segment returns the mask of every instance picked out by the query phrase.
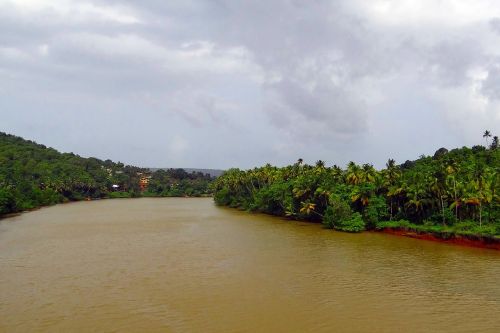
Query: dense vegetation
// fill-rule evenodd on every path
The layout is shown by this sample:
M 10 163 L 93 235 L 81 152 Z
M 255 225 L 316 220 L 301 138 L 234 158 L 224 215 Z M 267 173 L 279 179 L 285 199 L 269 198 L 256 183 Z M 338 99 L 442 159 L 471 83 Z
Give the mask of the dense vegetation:
M 189 173 L 182 169 L 168 169 L 166 170 L 160 169 L 152 173 L 146 191 L 142 194 L 145 196 L 164 196 L 168 197 L 191 196 L 202 196 L 210 194 L 209 189 L 209 185 L 213 179 L 210 175 L 199 172 L 193 172 Z
M 0 215 L 21 211 L 37 207 L 63 202 L 87 199 L 146 196 L 199 196 L 209 194 L 209 185 L 212 180 L 211 176 L 200 173 L 188 173 L 181 169 L 160 170 L 151 172 L 147 169 L 116 163 L 109 160 L 102 161 L 96 158 L 84 158 L 72 153 L 60 153 L 54 149 L 11 135 L 0 132 Z M 141 190 L 140 183 L 141 178 L 148 181 Z
M 296 164 L 280 168 L 269 165 L 249 170 L 230 169 L 214 182 L 214 199 L 217 204 L 304 220 L 321 222 L 327 227 L 350 232 L 389 227 L 433 232 L 437 231 L 451 234 L 500 235 L 499 182 L 500 152 L 498 148 L 498 140 L 496 136 L 488 147 L 478 146 L 451 150 L 439 149 L 433 157 L 423 156 L 415 161 L 408 161 L 399 166 L 390 158 L 384 170 L 377 170 L 370 164 L 358 165 L 352 162 L 344 170 L 337 166 L 328 167 L 320 160 L 313 166 L 304 164 L 300 158 Z

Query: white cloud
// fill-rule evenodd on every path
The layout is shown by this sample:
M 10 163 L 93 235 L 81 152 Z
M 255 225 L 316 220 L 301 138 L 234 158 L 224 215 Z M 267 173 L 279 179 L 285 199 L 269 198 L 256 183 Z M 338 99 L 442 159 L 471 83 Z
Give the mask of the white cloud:
M 483 21 L 495 17 L 500 16 L 500 9 L 497 0 L 476 0 L 472 1 L 454 0 L 380 0 L 364 1 L 358 0 L 354 2 L 364 15 L 382 25 L 413 26 L 447 26 L 454 27 L 462 25 L 467 25 Z
M 20 49 L 13 47 L 0 47 L 0 59 L 3 59 L 7 61 L 13 61 L 18 62 L 27 61 L 31 60 L 31 56 L 27 53 Z
M 172 139 L 169 146 L 172 153 L 179 154 L 184 152 L 188 147 L 189 146 L 188 143 L 183 137 L 175 135 Z
M 47 56 L 49 53 L 49 45 L 45 44 L 41 44 L 38 48 L 38 53 L 42 56 Z
M 148 63 L 163 71 L 184 73 L 189 72 L 203 72 L 223 74 L 237 74 L 246 75 L 255 80 L 261 80 L 262 75 L 258 66 L 253 63 L 251 53 L 243 46 L 231 47 L 220 47 L 209 41 L 190 41 L 177 46 L 169 43 L 159 43 L 135 34 L 125 34 L 111 35 L 84 33 L 75 34 L 64 34 L 58 37 L 57 41 L 59 50 L 69 49 L 83 56 L 88 56 L 103 59 L 112 59 Z
M 130 8 L 123 6 L 113 6 L 97 5 L 93 3 L 84 1 L 60 0 L 12 0 L 0 5 L 0 9 L 7 9 L 12 8 L 17 11 L 22 15 L 42 17 L 44 16 L 49 17 L 53 16 L 57 19 L 77 23 L 97 21 L 107 21 L 125 24 L 133 24 L 141 22 L 135 15 Z

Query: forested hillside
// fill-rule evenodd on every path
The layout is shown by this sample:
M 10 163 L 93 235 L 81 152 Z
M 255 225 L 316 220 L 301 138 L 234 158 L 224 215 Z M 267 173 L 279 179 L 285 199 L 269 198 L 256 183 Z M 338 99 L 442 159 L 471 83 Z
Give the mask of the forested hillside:
M 322 222 L 326 227 L 353 232 L 371 229 L 392 227 L 418 230 L 447 232 L 453 234 L 500 235 L 499 182 L 500 152 L 498 148 L 498 138 L 494 137 L 488 148 L 482 146 L 466 147 L 449 151 L 443 148 L 437 151 L 434 156 L 423 156 L 415 161 L 408 161 L 399 166 L 390 158 L 384 170 L 377 170 L 370 164 L 359 165 L 350 162 L 345 170 L 337 166 L 328 167 L 321 161 L 309 166 L 299 159 L 297 163 L 281 168 L 270 165 L 249 170 L 230 169 L 214 182 L 216 204 L 224 205 L 303 220 Z
M 209 191 L 209 184 L 212 180 L 211 176 L 200 173 L 188 173 L 181 169 L 160 170 L 152 173 L 145 169 L 113 162 L 109 160 L 102 161 L 96 158 L 84 158 L 72 153 L 61 153 L 53 149 L 19 137 L 0 132 L 0 215 L 52 204 L 69 201 L 114 197 L 161 196 L 194 196 L 207 195 Z

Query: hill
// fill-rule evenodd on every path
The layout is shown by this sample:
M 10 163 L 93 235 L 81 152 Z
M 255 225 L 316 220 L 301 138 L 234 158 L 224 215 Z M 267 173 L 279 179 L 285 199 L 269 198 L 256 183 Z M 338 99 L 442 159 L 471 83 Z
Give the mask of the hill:
M 224 171 L 225 170 L 215 169 L 209 169 L 189 168 L 181 168 L 184 170 L 189 173 L 201 173 L 205 175 L 209 175 L 212 177 L 217 177 L 221 175 Z M 147 168 L 152 172 L 154 172 L 160 170 L 165 170 L 176 169 L 174 168 Z
M 110 160 L 102 160 L 92 157 L 86 158 L 70 153 L 61 153 L 54 149 L 20 137 L 0 132 L 0 215 L 11 213 L 62 202 L 89 199 L 121 197 L 154 196 L 197 196 L 210 194 L 209 187 L 212 177 L 201 173 L 189 173 L 181 169 L 152 172 L 148 169 L 114 162 Z

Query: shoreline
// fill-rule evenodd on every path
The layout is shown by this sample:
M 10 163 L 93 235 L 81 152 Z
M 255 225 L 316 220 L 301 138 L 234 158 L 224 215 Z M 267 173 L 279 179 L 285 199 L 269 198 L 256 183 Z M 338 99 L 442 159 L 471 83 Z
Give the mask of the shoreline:
M 457 234 L 443 231 L 443 232 L 420 231 L 408 230 L 403 227 L 385 227 L 378 229 L 370 229 L 362 231 L 363 232 L 383 233 L 396 236 L 412 238 L 420 240 L 436 242 L 460 246 L 486 249 L 500 251 L 500 237 L 489 236 L 478 234 Z M 215 204 L 219 207 L 245 212 L 251 214 L 262 214 L 273 217 L 284 219 L 290 221 L 305 222 L 307 223 L 324 225 L 322 222 L 292 218 L 285 216 L 271 214 L 259 211 L 249 211 L 241 208 Z M 333 229 L 331 229 L 336 232 L 346 232 Z
M 436 242 L 461 246 L 495 250 L 500 251 L 500 238 L 472 234 L 468 235 L 462 235 L 434 232 L 436 233 L 426 232 L 411 231 L 401 228 L 389 228 L 378 229 L 373 232 L 379 232 L 397 236 L 407 237 L 416 239 Z
M 390 227 L 383 227 L 385 228 L 363 231 L 368 232 L 382 233 L 396 236 L 412 238 L 416 239 L 460 246 L 494 250 L 500 251 L 500 237 L 487 236 L 476 234 L 460 235 L 447 232 L 433 232 L 410 230 L 404 228 Z M 124 199 L 159 198 L 208 198 L 212 196 L 173 196 L 169 197 L 155 196 L 143 196 L 139 197 L 98 198 L 63 202 L 52 205 L 36 207 L 19 212 L 11 213 L 0 216 L 0 220 L 18 216 L 22 214 L 27 213 L 41 209 L 58 205 L 89 201 Z M 287 219 L 292 221 L 301 221 L 309 223 L 318 223 L 311 221 L 305 220 Z M 286 219 L 288 218 L 277 215 L 262 213 L 266 215 Z M 226 208 L 235 209 L 235 208 L 226 206 Z M 246 211 L 240 209 L 235 210 Z M 342 231 L 333 230 L 337 232 Z
M 402 227 L 401 228 L 393 227 L 386 227 L 378 229 L 370 229 L 361 232 L 385 233 L 396 236 L 412 238 L 420 240 L 437 242 L 447 244 L 485 249 L 495 250 L 500 251 L 500 237 L 487 236 L 478 234 L 471 234 L 463 235 L 446 232 L 436 232 L 422 231 L 408 230 Z M 221 205 L 220 207 L 242 211 L 249 213 L 256 213 L 285 219 L 291 221 L 295 221 L 316 224 L 323 224 L 320 222 L 295 219 L 279 215 L 275 215 L 262 212 L 253 212 L 235 207 Z M 336 232 L 344 232 L 338 230 L 332 229 Z
M 0 216 L 0 221 L 9 218 L 19 216 L 22 214 L 31 212 L 36 211 L 41 209 L 55 206 L 60 205 L 75 203 L 92 201 L 107 200 L 131 199 L 152 198 L 184 198 L 188 199 L 193 198 L 209 198 L 213 195 L 204 195 L 202 196 L 150 196 L 128 197 L 114 197 L 94 198 L 78 200 L 68 201 L 56 203 L 51 205 L 47 205 L 35 207 L 21 211 L 9 213 Z

